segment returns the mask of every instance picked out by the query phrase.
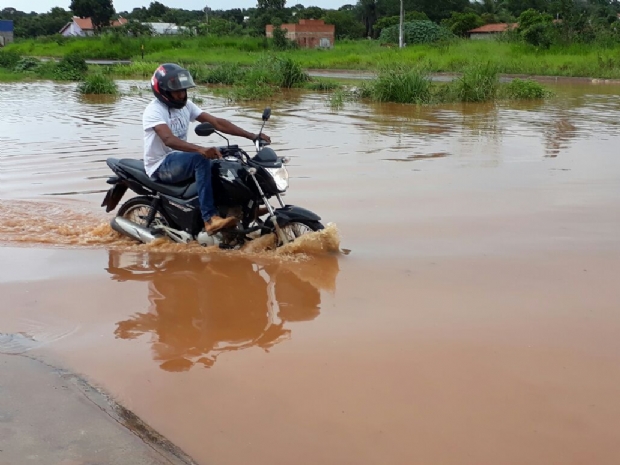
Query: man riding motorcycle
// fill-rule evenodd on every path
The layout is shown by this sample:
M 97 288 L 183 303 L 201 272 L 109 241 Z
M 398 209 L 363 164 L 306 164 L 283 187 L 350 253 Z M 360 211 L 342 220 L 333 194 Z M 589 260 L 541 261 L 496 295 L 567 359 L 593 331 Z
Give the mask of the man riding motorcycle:
M 211 159 L 221 158 L 221 154 L 216 147 L 206 148 L 187 142 L 187 134 L 190 121 L 206 122 L 211 124 L 216 130 L 231 135 L 243 137 L 255 141 L 259 136 L 244 130 L 225 119 L 213 116 L 203 111 L 187 98 L 187 90 L 196 86 L 189 71 L 175 64 L 162 64 L 155 72 L 151 80 L 151 88 L 156 98 L 146 108 L 143 115 L 144 143 L 144 162 L 146 173 L 155 181 L 167 184 L 177 184 L 195 177 L 201 214 L 205 224 L 205 232 L 212 234 L 224 228 L 235 226 L 235 217 L 220 218 L 215 207 L 211 179 Z M 271 142 L 267 135 L 259 134 L 264 141 Z

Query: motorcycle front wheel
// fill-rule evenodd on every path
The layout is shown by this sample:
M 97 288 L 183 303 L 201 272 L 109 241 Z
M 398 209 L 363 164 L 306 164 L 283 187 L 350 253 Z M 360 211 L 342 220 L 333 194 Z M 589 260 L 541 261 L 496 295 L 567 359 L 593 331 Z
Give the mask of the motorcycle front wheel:
M 281 228 L 282 232 L 286 235 L 287 239 L 291 242 L 300 237 L 307 234 L 325 229 L 322 223 L 318 221 L 302 220 L 300 221 L 292 222 Z M 278 247 L 284 244 L 278 238 Z

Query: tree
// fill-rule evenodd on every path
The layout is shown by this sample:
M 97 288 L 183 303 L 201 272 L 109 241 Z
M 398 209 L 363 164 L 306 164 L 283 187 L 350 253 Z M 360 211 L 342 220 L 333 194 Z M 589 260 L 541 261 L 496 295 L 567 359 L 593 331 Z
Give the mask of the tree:
M 257 0 L 257 8 L 261 10 L 282 10 L 285 8 L 286 0 Z
M 98 31 L 102 31 L 102 28 L 110 26 L 111 20 L 115 12 L 112 2 L 112 0 L 72 0 L 71 2 L 70 9 L 78 16 L 82 18 L 86 18 L 90 17 L 94 28 Z
M 364 37 L 365 30 L 364 25 L 357 20 L 353 11 L 342 11 L 328 10 L 325 14 L 323 18 L 326 24 L 331 24 L 335 25 L 335 34 L 337 39 L 358 39 Z
M 156 2 L 151 2 L 147 10 L 150 17 L 161 18 L 166 14 L 169 9 L 169 8 L 162 4 L 162 3 L 155 1 Z
M 442 21 L 442 25 L 448 26 L 452 33 L 458 36 L 466 36 L 467 32 L 483 25 L 485 21 L 475 13 L 462 13 L 452 12 L 451 18 Z
M 304 9 L 300 11 L 296 17 L 303 19 L 318 19 L 322 18 L 326 11 L 319 7 L 313 6 Z

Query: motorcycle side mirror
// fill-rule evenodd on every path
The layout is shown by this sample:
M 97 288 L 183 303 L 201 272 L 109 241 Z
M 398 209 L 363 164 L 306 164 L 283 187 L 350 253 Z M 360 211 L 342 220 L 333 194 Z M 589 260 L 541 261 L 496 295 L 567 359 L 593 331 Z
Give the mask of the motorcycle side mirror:
M 198 125 L 197 125 L 195 129 L 195 132 L 198 136 L 205 137 L 212 135 L 215 131 L 215 128 L 209 123 L 202 123 Z
M 264 109 L 262 116 L 262 120 L 265 121 L 269 120 L 271 113 L 271 109 L 268 107 Z

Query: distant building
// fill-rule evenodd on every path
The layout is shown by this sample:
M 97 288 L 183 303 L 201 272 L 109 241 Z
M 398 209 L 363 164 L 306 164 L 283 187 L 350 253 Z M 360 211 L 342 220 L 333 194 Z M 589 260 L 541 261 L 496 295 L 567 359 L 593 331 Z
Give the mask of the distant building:
M 3 47 L 9 43 L 14 42 L 14 37 L 13 20 L 0 20 L 0 47 Z
M 488 24 L 468 31 L 469 39 L 488 39 L 496 37 L 500 34 L 512 29 L 518 27 L 518 23 L 497 23 L 493 24 Z
M 180 27 L 173 23 L 164 23 L 155 22 L 151 23 L 142 23 L 143 25 L 148 26 L 152 28 L 154 34 L 159 35 L 176 35 L 182 32 L 185 29 L 182 27 Z
M 71 22 L 68 23 L 58 32 L 65 37 L 76 36 L 93 36 L 95 32 L 94 27 L 90 18 L 81 18 L 74 16 Z M 128 23 L 127 19 L 121 17 L 111 23 L 111 27 L 118 27 Z
M 296 42 L 300 47 L 309 48 L 330 48 L 334 46 L 335 38 L 335 25 L 326 25 L 323 20 L 305 19 L 301 19 L 298 23 L 286 24 L 282 24 L 281 29 L 287 29 L 286 37 L 291 40 Z M 274 25 L 266 25 L 266 36 L 272 39 Z

